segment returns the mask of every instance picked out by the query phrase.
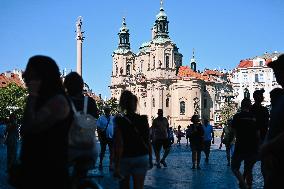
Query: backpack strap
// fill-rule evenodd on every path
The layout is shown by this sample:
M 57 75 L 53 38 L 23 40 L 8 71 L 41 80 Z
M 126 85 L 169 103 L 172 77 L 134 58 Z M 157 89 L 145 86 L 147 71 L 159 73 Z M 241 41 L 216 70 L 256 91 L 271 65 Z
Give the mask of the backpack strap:
M 71 98 L 69 98 L 69 99 L 72 109 L 75 115 L 76 114 L 77 116 L 78 113 L 73 102 Z
M 83 110 L 84 114 L 87 114 L 88 98 L 88 96 L 84 96 L 84 105 Z

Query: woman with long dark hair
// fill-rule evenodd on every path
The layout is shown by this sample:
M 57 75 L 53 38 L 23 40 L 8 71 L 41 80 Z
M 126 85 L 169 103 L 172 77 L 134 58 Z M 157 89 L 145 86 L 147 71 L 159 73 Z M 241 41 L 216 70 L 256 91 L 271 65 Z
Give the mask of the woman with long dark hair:
M 121 178 L 120 185 L 120 189 L 129 189 L 130 177 L 132 176 L 134 185 L 134 189 L 143 189 L 144 185 L 144 180 L 148 169 L 152 167 L 152 151 L 149 136 L 149 126 L 147 116 L 143 115 L 136 114 L 137 102 L 137 97 L 129 91 L 124 91 L 121 96 L 119 104 L 121 109 L 125 114 L 121 116 L 117 116 L 115 119 L 114 146 L 114 159 L 115 165 L 114 176 Z
M 31 189 L 35 188 L 39 188 L 43 189 L 48 188 L 69 188 L 67 159 L 68 145 L 68 133 L 70 124 L 72 120 L 70 112 L 69 104 L 66 97 L 65 92 L 60 75 L 59 69 L 55 61 L 49 57 L 38 55 L 30 58 L 23 76 L 26 85 L 29 93 L 24 114 L 24 122 L 21 128 L 22 142 L 22 147 L 20 157 L 22 168 L 22 182 L 20 188 L 27 188 Z

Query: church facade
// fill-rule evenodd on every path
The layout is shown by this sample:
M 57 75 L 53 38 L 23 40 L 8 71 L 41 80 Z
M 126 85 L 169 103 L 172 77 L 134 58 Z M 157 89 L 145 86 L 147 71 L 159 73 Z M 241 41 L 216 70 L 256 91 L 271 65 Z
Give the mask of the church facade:
M 148 42 L 142 44 L 138 53 L 134 53 L 130 46 L 130 34 L 124 17 L 122 25 L 118 34 L 119 40 L 118 48 L 113 52 L 112 57 L 113 58 L 110 91 L 111 89 L 111 96 L 119 100 L 121 94 L 123 90 L 130 90 L 137 96 L 139 101 L 138 110 L 139 113 L 148 115 L 149 122 L 150 126 L 152 121 L 157 115 L 158 109 L 163 109 L 164 115 L 168 120 L 171 126 L 176 127 L 180 125 L 184 128 L 191 123 L 190 119 L 194 114 L 198 114 L 203 119 L 209 119 L 212 124 L 217 124 L 219 116 L 215 113 L 220 111 L 223 102 L 225 102 L 220 95 L 226 90 L 232 91 L 231 85 L 226 78 L 226 73 L 222 73 L 214 70 L 205 70 L 202 73 L 196 70 L 197 65 L 195 60 L 194 53 L 190 63 L 190 67 L 186 66 L 182 66 L 183 62 L 183 56 L 179 51 L 179 47 L 169 38 L 169 22 L 166 14 L 162 6 L 161 6 L 152 29 L 152 39 Z

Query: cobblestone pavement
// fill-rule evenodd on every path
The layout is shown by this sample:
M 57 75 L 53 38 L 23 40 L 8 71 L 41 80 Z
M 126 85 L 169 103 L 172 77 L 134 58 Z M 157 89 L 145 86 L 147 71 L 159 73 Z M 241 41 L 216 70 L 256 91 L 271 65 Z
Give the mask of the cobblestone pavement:
M 223 147 L 220 151 L 218 148 L 220 139 L 216 138 L 216 142 L 213 146 L 212 144 L 209 164 L 204 163 L 204 153 L 202 153 L 201 166 L 201 170 L 192 170 L 191 155 L 190 149 L 185 145 L 184 140 L 181 146 L 173 145 L 171 152 L 167 159 L 168 167 L 159 169 L 155 168 L 151 169 L 147 174 L 145 182 L 145 189 L 217 189 L 237 189 L 238 185 L 236 179 L 233 175 L 231 169 L 227 166 L 225 150 Z M 113 179 L 110 172 L 108 170 L 108 158 L 105 158 L 103 171 L 98 171 L 97 169 L 90 171 L 90 176 L 93 176 L 102 185 L 104 189 L 118 189 L 118 181 Z M 13 189 L 7 185 L 5 170 L 5 153 L 2 146 L 0 153 L 0 188 L 3 189 Z M 260 189 L 263 185 L 263 180 L 260 171 L 260 162 L 257 162 L 254 168 L 254 178 L 253 189 Z M 105 157 L 109 157 L 107 153 Z

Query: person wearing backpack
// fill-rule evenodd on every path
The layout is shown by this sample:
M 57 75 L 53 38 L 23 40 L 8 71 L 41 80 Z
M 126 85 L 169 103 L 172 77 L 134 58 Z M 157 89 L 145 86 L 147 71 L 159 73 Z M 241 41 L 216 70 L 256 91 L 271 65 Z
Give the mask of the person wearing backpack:
M 105 155 L 106 147 L 107 146 L 108 146 L 110 155 L 109 156 L 110 163 L 109 164 L 109 170 L 112 171 L 113 169 L 112 164 L 113 160 L 112 155 L 113 157 L 113 122 L 114 116 L 111 115 L 111 111 L 110 107 L 106 106 L 105 108 L 104 106 L 104 115 L 101 115 L 97 121 L 97 128 L 98 136 L 100 143 L 101 148 L 100 152 L 100 156 L 99 169 L 102 170 L 103 166 L 103 160 Z
M 89 145 L 70 145 L 70 133 L 69 134 L 69 160 L 74 169 L 72 176 L 74 180 L 84 178 L 88 175 L 87 174 L 88 170 L 94 168 L 98 154 L 96 144 L 96 139 L 94 138 L 93 142 Z M 75 114 L 74 110 L 78 112 L 83 110 L 84 106 L 84 101 L 87 100 L 87 109 L 86 113 L 94 117 L 94 118 L 98 118 L 98 109 L 95 100 L 90 97 L 85 97 L 83 94 L 83 89 L 84 83 L 82 77 L 76 72 L 71 72 L 65 77 L 64 84 L 65 89 L 66 88 L 70 103 L 74 114 Z M 95 128 L 94 130 L 94 137 L 95 135 Z M 74 106 L 73 110 L 72 103 Z M 71 131 L 72 128 L 70 128 L 70 132 Z

